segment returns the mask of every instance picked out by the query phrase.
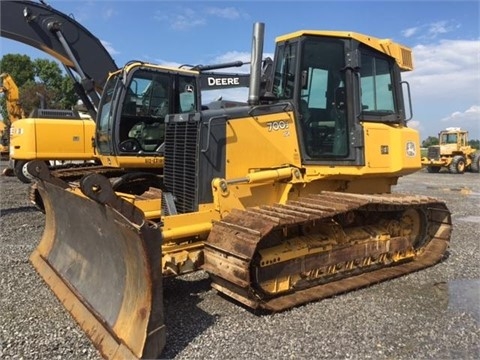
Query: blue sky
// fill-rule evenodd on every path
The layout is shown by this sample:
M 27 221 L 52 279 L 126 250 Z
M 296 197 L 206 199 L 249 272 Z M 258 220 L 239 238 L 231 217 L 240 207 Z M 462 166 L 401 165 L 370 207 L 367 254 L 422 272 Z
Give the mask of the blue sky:
M 257 21 L 265 22 L 265 55 L 273 56 L 275 36 L 302 29 L 355 31 L 381 38 L 388 38 L 413 48 L 415 71 L 404 74 L 404 79 L 410 83 L 412 93 L 414 116 L 409 125 L 419 130 L 422 139 L 437 134 L 442 128 L 454 126 L 470 130 L 470 139 L 480 139 L 480 1 L 379 1 L 265 1 L 188 1 L 76 0 L 46 1 L 60 12 L 74 15 L 75 19 L 99 38 L 120 67 L 130 60 L 141 60 L 169 65 L 190 64 L 208 64 L 236 60 L 248 61 L 251 47 L 252 24 Z M 1 37 L 0 56 L 10 53 L 26 54 L 33 58 L 53 58 L 28 46 Z

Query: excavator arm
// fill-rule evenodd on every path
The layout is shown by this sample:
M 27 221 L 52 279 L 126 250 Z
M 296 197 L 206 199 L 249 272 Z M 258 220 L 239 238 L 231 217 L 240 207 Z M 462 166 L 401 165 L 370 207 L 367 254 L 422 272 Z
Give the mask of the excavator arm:
M 2 160 L 8 160 L 9 156 L 9 133 L 11 124 L 24 117 L 24 112 L 19 101 L 19 90 L 13 78 L 7 73 L 2 73 L 0 76 L 0 94 L 4 94 L 6 102 L 8 117 L 2 122 L 0 122 L 0 152 Z M 8 169 L 7 171 L 3 173 L 8 173 Z
M 17 86 L 12 77 L 7 73 L 2 73 L 0 76 L 0 93 L 4 93 L 6 98 L 8 117 L 9 125 L 20 119 L 24 117 L 24 112 L 20 105 L 19 100 L 19 91 Z
M 51 55 L 64 65 L 68 73 L 76 83 L 75 90 L 91 113 L 95 114 L 99 99 L 98 93 L 101 93 L 109 73 L 118 69 L 117 65 L 99 40 L 89 31 L 73 18 L 54 9 L 43 1 L 39 3 L 31 1 L 2 1 L 0 3 L 1 8 L 0 31 L 1 36 L 32 46 Z M 79 76 L 80 81 L 73 75 L 74 71 Z

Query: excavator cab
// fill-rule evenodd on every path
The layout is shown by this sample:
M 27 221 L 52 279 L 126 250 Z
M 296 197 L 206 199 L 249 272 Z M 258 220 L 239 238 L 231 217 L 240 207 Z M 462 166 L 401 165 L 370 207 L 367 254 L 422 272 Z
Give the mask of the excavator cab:
M 161 172 L 163 164 L 165 129 L 165 117 L 169 114 L 176 114 L 180 116 L 202 110 L 202 93 L 212 90 L 248 87 L 248 74 L 217 73 L 205 72 L 200 68 L 173 68 L 151 64 L 136 62 L 131 62 L 122 69 L 111 74 L 107 81 L 98 106 L 97 124 L 95 140 L 95 146 L 103 164 L 108 164 L 117 167 L 135 167 L 138 172 L 144 168 L 153 171 Z M 212 69 L 239 66 L 238 62 L 207 66 Z
M 99 154 L 105 156 L 117 155 L 120 159 L 124 157 L 131 157 L 138 158 L 139 154 L 163 155 L 164 129 L 164 123 L 165 115 L 169 113 L 181 113 L 194 111 L 200 101 L 197 83 L 197 72 L 187 70 L 171 69 L 147 64 L 133 63 L 109 77 L 100 101 L 96 133 L 96 148 Z

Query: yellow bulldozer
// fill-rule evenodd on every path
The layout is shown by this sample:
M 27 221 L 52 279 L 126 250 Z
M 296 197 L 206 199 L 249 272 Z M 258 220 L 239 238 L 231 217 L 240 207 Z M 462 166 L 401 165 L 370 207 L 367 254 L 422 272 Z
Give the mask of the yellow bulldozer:
M 448 247 L 452 229 L 450 212 L 443 201 L 434 198 L 390 192 L 399 178 L 421 169 L 419 133 L 408 127 L 404 96 L 410 98 L 409 89 L 401 79 L 401 72 L 413 69 L 411 50 L 388 39 L 381 39 L 352 32 L 304 30 L 277 37 L 273 68 L 262 91 L 261 71 L 264 25 L 256 22 L 253 33 L 249 94 L 245 105 L 201 110 L 194 108 L 165 116 L 164 168 L 157 185 L 137 194 L 119 190 L 114 180 L 95 173 L 87 174 L 77 183 L 66 182 L 52 174 L 42 162 L 29 163 L 28 170 L 38 180 L 38 188 L 45 202 L 46 222 L 42 240 L 30 258 L 36 270 L 80 325 L 105 358 L 159 358 L 167 340 L 163 311 L 162 278 L 202 270 L 210 275 L 213 288 L 253 309 L 279 311 L 380 282 L 431 266 L 441 261 Z M 123 108 L 131 103 L 127 96 L 135 77 L 124 75 L 107 84 L 100 102 L 96 136 L 96 151 L 109 154 L 113 141 L 107 130 L 121 122 Z M 125 149 L 135 151 L 139 145 L 134 139 L 126 138 Z M 190 86 L 171 88 L 177 100 Z
M 450 127 L 441 131 L 438 136 L 439 144 L 430 146 L 427 151 L 427 156 L 422 158 L 422 165 L 426 168 L 429 173 L 438 173 L 443 168 L 454 174 L 462 174 L 466 171 L 470 171 L 476 173 L 480 172 L 480 151 L 468 145 L 468 132 L 457 127 Z

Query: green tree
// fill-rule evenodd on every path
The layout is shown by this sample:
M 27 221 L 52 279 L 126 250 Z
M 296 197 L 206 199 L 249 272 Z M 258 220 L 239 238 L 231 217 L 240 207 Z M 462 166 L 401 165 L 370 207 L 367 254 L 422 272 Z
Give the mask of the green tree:
M 33 61 L 35 72 L 36 77 L 38 78 L 38 82 L 43 83 L 48 88 L 60 89 L 61 84 L 64 77 L 60 68 L 57 63 L 46 59 L 35 59 Z
M 469 140 L 468 145 L 469 145 L 473 148 L 478 149 L 480 149 L 480 140 L 476 139 L 474 140 Z
M 422 147 L 427 148 L 430 146 L 434 145 L 438 145 L 439 143 L 438 137 L 430 136 L 426 138 L 428 139 L 423 140 L 422 145 Z
M 6 54 L 0 60 L 0 66 L 1 72 L 7 72 L 12 76 L 19 89 L 20 95 L 20 103 L 26 115 L 30 114 L 33 109 L 43 106 L 55 109 L 70 109 L 77 103 L 78 97 L 74 91 L 73 82 L 68 75 L 64 74 L 58 63 L 45 59 L 37 59 L 31 60 L 27 55 L 13 54 Z M 3 118 L 7 118 L 5 99 L 1 97 L 1 113 Z
M 5 54 L 0 60 L 0 73 L 9 73 L 14 79 L 18 87 L 29 81 L 35 81 L 35 70 L 34 65 L 29 56 L 25 55 L 15 54 Z
M 5 54 L 0 60 L 0 73 L 6 73 L 10 74 L 13 78 L 18 88 L 20 88 L 20 84 L 26 83 L 30 81 L 33 82 L 35 78 L 35 72 L 33 64 L 28 56 L 24 55 L 16 54 Z M 8 115 L 5 97 L 1 95 L 0 100 L 0 113 L 3 119 L 8 119 Z M 7 126 L 6 133 L 8 133 L 8 127 L 9 125 L 8 120 L 6 122 Z
M 61 92 L 61 96 L 59 99 L 59 105 L 61 109 L 67 109 L 73 107 L 78 102 L 79 98 L 74 89 L 74 83 L 72 79 L 68 76 L 64 76 L 60 85 Z
M 20 100 L 23 110 L 28 117 L 35 108 L 53 108 L 49 105 L 52 103 L 52 97 L 53 91 L 49 91 L 44 84 L 29 81 L 22 86 L 20 90 Z

